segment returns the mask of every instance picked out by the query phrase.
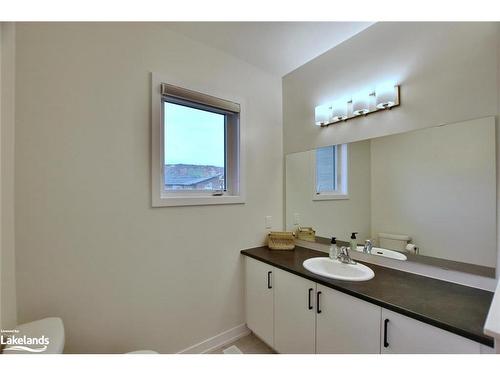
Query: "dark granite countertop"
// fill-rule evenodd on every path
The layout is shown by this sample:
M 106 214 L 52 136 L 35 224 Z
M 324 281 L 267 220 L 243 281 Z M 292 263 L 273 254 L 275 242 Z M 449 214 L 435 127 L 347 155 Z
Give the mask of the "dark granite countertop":
M 309 258 L 327 256 L 324 252 L 298 247 L 293 251 L 282 251 L 270 250 L 265 246 L 240 251 L 245 255 L 318 283 L 415 319 L 435 326 L 486 345 L 493 347 L 493 339 L 483 333 L 483 328 L 493 296 L 491 292 L 401 271 L 364 262 L 374 271 L 375 277 L 369 281 L 357 282 L 342 281 L 319 276 L 308 271 L 302 265 L 303 261 Z

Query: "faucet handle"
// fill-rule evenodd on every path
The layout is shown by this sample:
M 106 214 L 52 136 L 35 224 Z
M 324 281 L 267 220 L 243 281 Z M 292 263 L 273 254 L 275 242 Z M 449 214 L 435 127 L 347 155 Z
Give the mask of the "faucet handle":
M 366 239 L 368 240 L 365 240 L 365 244 L 363 248 L 363 252 L 366 253 L 371 254 L 371 253 L 373 246 L 372 241 L 370 239 Z
M 343 245 L 340 249 L 339 254 L 337 257 L 338 260 L 343 263 L 348 264 L 352 264 L 350 265 L 356 264 L 356 262 L 352 260 L 349 254 L 349 248 L 344 246 Z

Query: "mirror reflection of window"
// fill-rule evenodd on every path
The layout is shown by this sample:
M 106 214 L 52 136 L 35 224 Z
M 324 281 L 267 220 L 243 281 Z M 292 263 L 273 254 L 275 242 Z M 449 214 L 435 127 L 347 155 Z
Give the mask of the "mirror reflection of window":
M 336 152 L 337 146 L 333 145 L 335 146 L 330 146 L 316 149 L 316 192 L 319 193 L 329 192 L 333 192 L 337 190 L 337 180 L 336 176 L 337 164 Z

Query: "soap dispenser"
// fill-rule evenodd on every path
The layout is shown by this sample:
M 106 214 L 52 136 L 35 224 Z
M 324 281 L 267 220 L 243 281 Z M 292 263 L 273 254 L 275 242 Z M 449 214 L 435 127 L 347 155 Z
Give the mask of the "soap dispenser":
M 357 245 L 356 234 L 357 236 L 358 232 L 352 232 L 350 243 L 350 250 L 352 251 L 356 251 L 357 249 Z
M 336 237 L 332 237 L 331 240 L 331 244 L 329 252 L 329 255 L 330 259 L 336 259 L 338 255 L 338 249 L 336 243 Z

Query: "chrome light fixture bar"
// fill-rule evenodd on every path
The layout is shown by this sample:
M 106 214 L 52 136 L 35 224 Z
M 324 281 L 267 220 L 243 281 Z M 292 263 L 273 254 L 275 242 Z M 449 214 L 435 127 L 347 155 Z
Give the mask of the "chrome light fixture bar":
M 323 127 L 346 121 L 357 117 L 364 116 L 384 110 L 389 110 L 400 105 L 400 85 L 381 85 L 371 92 L 361 92 L 353 95 L 351 100 L 336 101 L 331 104 L 320 105 L 315 108 L 315 125 Z

